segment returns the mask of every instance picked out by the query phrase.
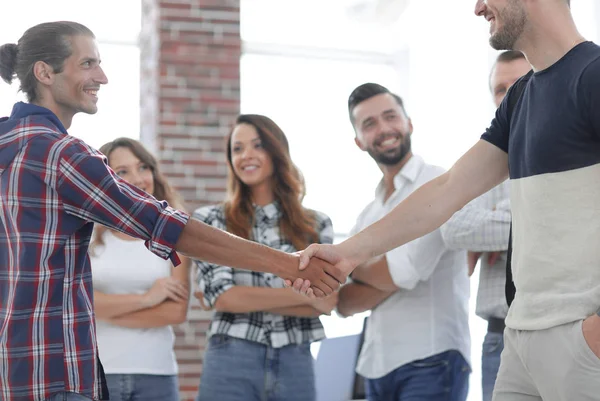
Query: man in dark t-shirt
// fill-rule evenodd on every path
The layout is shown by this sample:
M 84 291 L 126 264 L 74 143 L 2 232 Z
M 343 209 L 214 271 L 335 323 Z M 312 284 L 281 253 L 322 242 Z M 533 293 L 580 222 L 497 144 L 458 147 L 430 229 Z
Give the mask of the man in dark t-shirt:
M 478 0 L 474 11 L 490 23 L 490 44 L 496 49 L 511 49 L 523 52 L 534 69 L 511 87 L 490 126 L 479 142 L 460 159 L 449 172 L 425 184 L 383 218 L 340 244 L 332 245 L 311 245 L 301 256 L 301 265 L 314 255 L 335 264 L 345 272 L 373 257 L 400 246 L 437 228 L 468 202 L 501 182 L 510 174 L 513 244 L 512 271 L 517 293 L 506 318 L 505 347 L 494 392 L 494 401 L 579 401 L 600 399 L 600 266 L 600 58 L 600 47 L 584 39 L 576 29 L 567 0 Z M 298 279 L 293 286 L 302 292 L 308 285 Z

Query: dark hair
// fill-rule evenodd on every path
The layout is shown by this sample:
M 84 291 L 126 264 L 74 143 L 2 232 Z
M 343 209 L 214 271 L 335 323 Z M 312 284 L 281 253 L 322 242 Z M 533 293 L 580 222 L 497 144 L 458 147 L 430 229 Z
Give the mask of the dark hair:
M 492 91 L 491 82 L 492 76 L 495 70 L 498 63 L 507 63 L 518 60 L 522 59 L 526 60 L 525 56 L 522 52 L 514 50 L 508 50 L 502 52 L 498 55 L 494 64 L 490 72 L 488 79 L 488 84 L 491 92 Z
M 348 99 L 348 109 L 350 120 L 354 124 L 353 109 L 359 104 L 379 94 L 390 94 L 401 107 L 405 115 L 407 115 L 402 98 L 399 96 L 393 93 L 383 86 L 375 83 L 366 83 L 359 86 L 353 90 Z
M 147 150 L 141 142 L 130 138 L 121 137 L 105 144 L 98 150 L 107 157 L 110 166 L 110 155 L 115 149 L 123 147 L 129 149 L 141 162 L 149 167 L 153 177 L 154 191 L 153 196 L 160 201 L 167 201 L 170 206 L 176 209 L 184 210 L 184 206 L 179 195 L 169 184 L 164 175 L 160 172 L 158 164 L 155 157 Z M 90 247 L 90 251 L 93 255 L 99 245 L 104 245 L 103 235 L 108 228 L 100 225 L 96 225 L 92 241 Z
M 34 74 L 34 66 L 39 60 L 51 66 L 55 73 L 62 72 L 65 60 L 72 55 L 71 37 L 82 35 L 95 37 L 91 30 L 79 23 L 67 21 L 59 21 L 39 24 L 27 30 L 19 40 L 17 44 L 7 44 L 0 46 L 0 76 L 6 83 L 11 84 L 16 75 L 20 82 L 20 90 L 26 94 L 29 102 L 37 101 L 37 80 Z
M 501 62 L 509 62 L 520 59 L 525 59 L 525 55 L 522 52 L 513 50 L 502 51 L 496 58 L 496 63 Z
M 297 250 L 305 249 L 310 243 L 318 242 L 318 235 L 316 229 L 316 217 L 314 213 L 301 205 L 305 192 L 304 180 L 300 171 L 291 160 L 288 141 L 284 133 L 276 123 L 266 116 L 249 114 L 238 116 L 235 125 L 248 124 L 256 129 L 265 150 L 271 157 L 273 165 L 273 190 L 275 199 L 279 202 L 282 212 L 280 223 L 280 229 L 282 236 L 291 242 Z M 233 129 L 227 138 L 228 182 L 228 194 L 225 203 L 225 215 L 227 231 L 244 238 L 251 239 L 252 228 L 254 221 L 254 211 L 249 187 L 238 178 L 233 169 L 231 144 Z

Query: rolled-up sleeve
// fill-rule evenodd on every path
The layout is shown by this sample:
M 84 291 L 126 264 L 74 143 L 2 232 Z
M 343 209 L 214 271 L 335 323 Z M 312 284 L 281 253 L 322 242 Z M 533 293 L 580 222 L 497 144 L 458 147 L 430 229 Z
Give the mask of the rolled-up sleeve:
M 212 308 L 214 307 L 218 297 L 235 285 L 233 277 L 233 269 L 229 267 L 211 264 L 196 260 L 194 260 L 198 274 L 198 286 L 204 297 L 205 303 Z
M 170 207 L 166 201 L 160 201 L 122 180 L 108 167 L 106 159 L 103 155 L 90 149 L 76 149 L 72 147 L 65 150 L 58 163 L 58 172 L 55 176 L 54 186 L 59 194 L 64 208 L 67 213 L 85 220 L 100 224 L 143 240 L 150 251 L 164 259 L 170 258 L 175 266 L 180 263 L 175 250 L 175 246 L 189 218 L 187 214 Z
M 175 252 L 175 246 L 183 230 L 189 219 L 188 215 L 170 207 L 165 202 L 164 206 L 159 215 L 150 239 L 146 241 L 145 246 L 152 252 L 164 259 L 169 258 L 176 264 L 180 263 Z
M 415 288 L 420 281 L 426 281 L 432 274 L 443 255 L 447 250 L 439 230 L 433 232 L 400 247 L 394 249 L 385 254 L 390 274 L 395 285 L 400 288 L 411 290 Z

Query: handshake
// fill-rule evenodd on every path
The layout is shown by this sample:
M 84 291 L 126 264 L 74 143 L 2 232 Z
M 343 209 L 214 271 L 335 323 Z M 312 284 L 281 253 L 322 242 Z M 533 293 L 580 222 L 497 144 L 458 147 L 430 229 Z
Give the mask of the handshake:
M 298 264 L 299 268 L 286 274 L 280 274 L 280 277 L 284 279 L 286 286 L 291 287 L 298 293 L 314 298 L 320 298 L 328 296 L 339 289 L 341 285 L 345 283 L 348 276 L 357 265 L 344 255 L 337 245 L 333 245 L 313 244 L 304 250 L 294 254 L 298 259 Z

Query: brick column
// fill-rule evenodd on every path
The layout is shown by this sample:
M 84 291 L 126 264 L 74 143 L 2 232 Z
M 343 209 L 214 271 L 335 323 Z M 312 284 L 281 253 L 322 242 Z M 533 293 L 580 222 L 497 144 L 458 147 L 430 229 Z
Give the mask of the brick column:
M 142 0 L 141 65 L 141 140 L 155 152 L 162 169 L 176 189 L 181 193 L 190 211 L 202 205 L 220 202 L 224 199 L 226 168 L 224 148 L 224 138 L 228 133 L 235 118 L 239 113 L 240 91 L 240 0 Z M 188 323 L 177 328 L 176 350 L 180 373 L 181 400 L 194 400 L 201 371 L 201 361 L 210 314 L 202 311 L 194 298 L 190 311 Z

